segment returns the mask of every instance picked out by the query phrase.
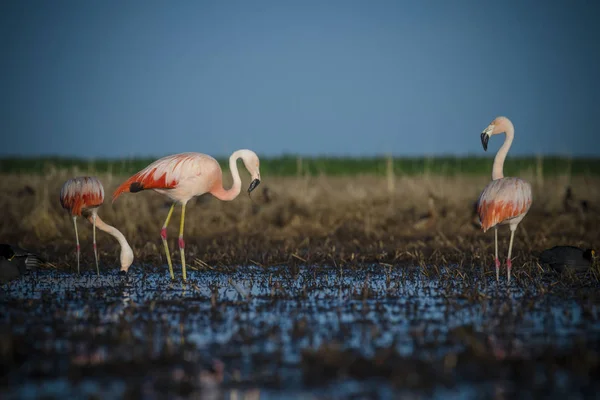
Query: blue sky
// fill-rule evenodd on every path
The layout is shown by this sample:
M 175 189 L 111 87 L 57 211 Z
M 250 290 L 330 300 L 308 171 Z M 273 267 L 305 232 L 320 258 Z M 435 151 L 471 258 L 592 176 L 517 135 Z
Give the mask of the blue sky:
M 139 0 L 117 1 L 7 1 L 0 2 L 0 131 L 3 137 L 0 155 L 58 155 L 88 157 L 158 156 L 192 150 L 222 157 L 239 148 L 251 148 L 261 155 L 275 156 L 286 153 L 309 155 L 450 155 L 483 154 L 479 133 L 497 115 L 506 115 L 515 123 L 516 139 L 510 154 L 600 155 L 600 147 L 594 142 L 600 110 L 600 3 L 596 1 L 447 1 L 255 0 L 175 1 Z M 502 143 L 497 137 L 488 151 L 495 151 Z

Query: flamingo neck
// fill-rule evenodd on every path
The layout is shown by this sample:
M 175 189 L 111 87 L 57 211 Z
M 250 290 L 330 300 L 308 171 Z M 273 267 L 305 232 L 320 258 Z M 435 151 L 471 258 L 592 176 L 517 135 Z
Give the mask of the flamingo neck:
M 503 172 L 503 167 L 505 159 L 510 148 L 514 137 L 514 126 L 509 122 L 507 127 L 505 131 L 505 140 L 503 144 L 496 154 L 493 165 L 492 178 L 494 180 L 501 179 L 504 177 Z
M 116 238 L 120 245 L 121 251 L 120 258 L 122 262 L 126 259 L 128 254 L 134 254 L 131 248 L 123 234 L 117 229 L 109 225 L 102 220 L 97 214 L 93 213 L 87 217 L 89 221 L 93 224 L 95 219 L 95 223 L 97 228 L 107 233 Z
M 225 190 L 222 185 L 222 179 L 220 184 L 211 193 L 216 197 L 221 200 L 226 201 L 230 201 L 236 198 L 239 194 L 241 190 L 241 180 L 238 169 L 237 164 L 237 160 L 240 156 L 237 151 L 230 156 L 229 161 L 229 165 L 233 180 L 233 184 L 231 188 Z

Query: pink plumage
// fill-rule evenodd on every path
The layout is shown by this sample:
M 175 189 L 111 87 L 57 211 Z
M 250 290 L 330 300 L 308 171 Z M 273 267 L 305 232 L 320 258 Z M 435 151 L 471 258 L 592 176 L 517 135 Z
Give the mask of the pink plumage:
M 499 224 L 506 223 L 527 213 L 532 203 L 531 187 L 529 183 L 519 178 L 512 177 L 494 180 L 487 185 L 481 194 L 478 203 L 478 212 L 482 226 L 484 232 L 493 227 Z
M 67 180 L 62 187 L 60 195 L 60 201 L 63 208 L 68 211 L 73 216 L 81 216 L 83 211 L 87 209 L 97 208 L 103 204 L 104 198 L 104 189 L 102 183 L 95 177 L 89 177 L 78 177 Z
M 189 195 L 172 197 L 175 193 L 163 192 L 178 202 L 188 201 L 191 197 L 208 192 L 222 183 L 222 172 L 218 163 L 214 158 L 202 153 L 193 153 L 182 153 L 164 157 L 152 163 L 131 177 L 118 187 L 113 194 L 113 202 L 124 192 L 137 192 L 150 189 L 161 190 L 181 189 L 181 186 L 194 186 L 193 195 L 191 190 L 185 190 Z

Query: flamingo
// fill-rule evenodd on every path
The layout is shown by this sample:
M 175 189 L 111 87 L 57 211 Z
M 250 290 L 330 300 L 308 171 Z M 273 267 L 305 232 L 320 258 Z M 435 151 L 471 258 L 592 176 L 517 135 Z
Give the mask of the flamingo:
M 95 177 L 86 177 L 73 178 L 66 181 L 61 189 L 60 200 L 62 206 L 72 216 L 76 237 L 77 267 L 79 274 L 80 268 L 80 246 L 78 237 L 77 220 L 77 216 L 83 216 L 89 220 L 93 226 L 93 246 L 97 272 L 99 276 L 98 255 L 96 241 L 96 227 L 108 233 L 117 239 L 121 247 L 120 259 L 121 265 L 121 271 L 127 272 L 133 261 L 133 252 L 126 239 L 122 233 L 117 229 L 105 223 L 97 214 L 98 208 L 103 204 L 104 198 L 104 189 L 102 183 Z
M 484 189 L 478 200 L 477 210 L 481 223 L 481 227 L 484 232 L 493 227 L 495 234 L 495 255 L 496 277 L 499 281 L 500 262 L 498 256 L 498 225 L 508 224 L 511 232 L 507 259 L 507 277 L 510 284 L 512 264 L 511 256 L 515 230 L 527 213 L 532 203 L 532 191 L 530 183 L 520 178 L 514 177 L 503 177 L 503 167 L 505 159 L 514 137 L 514 126 L 508 118 L 502 116 L 495 118 L 481 134 L 481 140 L 484 151 L 487 151 L 488 142 L 490 137 L 495 134 L 505 133 L 506 135 L 504 143 L 496 154 L 493 165 L 492 180 Z
M 128 179 L 116 189 L 113 195 L 113 202 L 124 192 L 135 193 L 144 190 L 151 189 L 166 196 L 173 201 L 160 233 L 167 259 L 171 280 L 175 279 L 167 239 L 167 229 L 175 204 L 180 203 L 182 208 L 180 222 L 179 240 L 178 241 L 182 265 L 183 281 L 187 280 L 184 249 L 185 245 L 183 236 L 186 204 L 193 197 L 208 193 L 223 201 L 231 201 L 239 195 L 241 188 L 241 180 L 237 166 L 237 159 L 241 158 L 246 168 L 250 172 L 252 180 L 248 189 L 248 193 L 252 192 L 260 183 L 259 160 L 258 156 L 251 150 L 243 149 L 234 152 L 229 159 L 229 164 L 234 183 L 230 189 L 224 189 L 222 185 L 222 171 L 217 161 L 212 157 L 206 154 L 190 152 L 167 156 L 157 160 Z

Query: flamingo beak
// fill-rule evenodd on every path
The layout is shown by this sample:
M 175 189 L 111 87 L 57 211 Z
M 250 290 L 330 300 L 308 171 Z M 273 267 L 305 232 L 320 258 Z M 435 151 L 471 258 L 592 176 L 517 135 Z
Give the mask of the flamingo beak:
M 489 127 L 484 130 L 481 134 L 481 141 L 484 151 L 487 151 L 488 144 L 491 133 L 493 131 L 493 127 L 491 124 Z
M 249 195 L 260 183 L 260 180 L 258 179 L 254 179 L 251 183 L 248 189 L 248 191 Z

